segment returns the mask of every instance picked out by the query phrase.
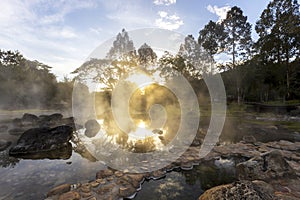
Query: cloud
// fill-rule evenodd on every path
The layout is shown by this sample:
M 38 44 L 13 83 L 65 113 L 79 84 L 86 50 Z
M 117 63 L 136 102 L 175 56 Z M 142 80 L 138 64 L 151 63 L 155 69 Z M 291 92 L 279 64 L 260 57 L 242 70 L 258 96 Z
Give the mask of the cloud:
M 224 19 L 226 18 L 227 13 L 231 8 L 230 6 L 218 7 L 216 5 L 212 6 L 213 5 L 208 5 L 207 8 L 208 11 L 212 13 L 217 15 L 219 17 L 218 22 L 220 22 Z
M 155 20 L 155 24 L 160 28 L 162 28 L 170 30 L 175 30 L 177 29 L 185 23 L 180 19 L 180 17 L 174 14 L 175 15 L 170 15 L 166 12 L 164 11 L 160 11 L 158 12 L 159 18 Z
M 69 72 L 71 68 L 78 67 L 87 56 L 93 43 L 91 43 L 89 37 L 83 37 L 86 33 L 71 26 L 65 23 L 66 16 L 81 9 L 96 8 L 98 2 L 91 0 L 83 1 L 79 0 L 69 1 L 59 0 L 61 1 L 51 0 L 30 0 L 26 1 L 12 0 L 0 0 L 0 7 L 3 8 L 0 13 L 0 47 L 7 50 L 19 50 L 27 59 L 34 60 L 36 59 L 53 67 L 53 71 L 60 74 L 60 76 Z
M 155 0 L 152 2 L 156 5 L 163 5 L 168 6 L 176 3 L 176 0 Z

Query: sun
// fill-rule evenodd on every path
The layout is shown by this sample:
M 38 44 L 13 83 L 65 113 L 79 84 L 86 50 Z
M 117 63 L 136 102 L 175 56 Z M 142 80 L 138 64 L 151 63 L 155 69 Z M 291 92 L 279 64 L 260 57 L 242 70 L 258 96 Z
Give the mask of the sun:
M 144 87 L 153 83 L 154 83 L 154 81 L 151 77 L 144 73 L 137 73 L 130 75 L 126 80 L 130 81 L 130 82 L 134 83 L 140 88 Z

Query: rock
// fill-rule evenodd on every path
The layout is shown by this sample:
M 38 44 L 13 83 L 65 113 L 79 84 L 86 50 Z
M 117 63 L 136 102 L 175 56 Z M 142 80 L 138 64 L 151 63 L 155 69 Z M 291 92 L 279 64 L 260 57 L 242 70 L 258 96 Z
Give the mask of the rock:
M 13 146 L 10 150 L 9 153 L 10 155 L 27 154 L 49 151 L 58 149 L 66 145 L 71 138 L 72 136 L 73 131 L 72 127 L 66 126 L 59 126 L 51 129 L 49 128 L 36 128 L 30 129 L 24 132 L 21 136 L 17 142 L 17 145 Z
M 7 132 L 11 135 L 19 136 L 27 130 L 23 128 L 13 128 L 11 129 Z
M 0 151 L 4 151 L 5 150 L 10 146 L 12 142 L 4 140 L 5 139 L 0 139 Z
M 63 115 L 59 113 L 56 113 L 52 114 L 48 116 L 48 120 L 57 122 L 58 121 L 62 120 L 63 116 Z
M 255 144 L 254 143 L 256 142 L 256 138 L 254 136 L 250 135 L 246 135 L 242 137 L 244 138 L 241 140 L 245 143 Z
M 55 114 L 47 115 L 40 115 L 39 118 L 39 127 L 52 127 L 56 125 L 57 127 L 57 125 L 61 125 L 64 123 L 61 123 L 63 119 L 63 115 L 59 113 L 53 113 Z
M 69 191 L 70 191 L 71 187 L 71 185 L 69 184 L 62 184 L 64 185 L 60 185 L 52 189 L 47 193 L 47 197 L 48 197 L 59 194 L 65 193 Z
M 12 124 L 14 127 L 21 127 L 22 125 L 22 120 L 18 118 L 14 118 L 16 119 L 13 119 Z
M 6 132 L 8 130 L 8 126 L 6 125 L 1 125 L 0 128 L 0 132 Z
M 130 185 L 126 186 L 125 187 L 123 186 L 119 188 L 119 195 L 122 197 L 127 197 L 132 196 L 135 192 L 136 194 L 136 189 L 134 188 Z
M 98 122 L 94 119 L 90 119 L 92 120 L 88 120 L 85 124 L 85 129 L 86 127 L 85 134 L 86 136 L 92 138 L 90 137 L 95 137 L 95 135 L 99 132 L 101 127 L 100 126 Z
M 25 113 L 22 118 L 21 121 L 22 119 L 22 125 L 32 125 L 37 123 L 39 119 L 36 115 L 31 114 L 27 113 Z
M 112 184 L 105 185 L 99 188 L 97 191 L 98 194 L 103 195 L 110 193 L 112 190 L 116 185 L 115 183 L 110 183 Z
M 163 131 L 159 129 L 154 129 L 152 132 L 155 134 L 162 135 L 163 133 Z
M 212 200 L 219 199 L 234 200 L 238 199 L 257 200 L 270 200 L 274 199 L 274 194 L 273 196 L 274 191 L 272 187 L 273 186 L 271 186 L 265 182 L 261 181 L 238 181 L 233 183 L 214 187 L 206 191 L 200 196 L 199 200 Z
M 280 178 L 288 176 L 295 176 L 296 174 L 295 172 L 287 162 L 282 155 L 280 151 L 276 150 L 270 152 L 268 152 L 262 155 L 263 156 L 258 156 L 254 157 L 247 161 L 237 164 L 237 175 L 239 179 L 254 180 L 256 179 L 261 180 L 270 180 L 276 178 Z
M 106 170 L 102 170 L 98 172 L 97 171 L 96 177 L 97 179 L 101 179 L 106 178 L 112 175 L 113 175 L 113 171 L 109 169 L 104 169 Z
M 81 197 L 79 193 L 75 191 L 69 191 L 71 192 L 63 193 L 63 194 L 59 196 L 58 200 L 80 200 Z

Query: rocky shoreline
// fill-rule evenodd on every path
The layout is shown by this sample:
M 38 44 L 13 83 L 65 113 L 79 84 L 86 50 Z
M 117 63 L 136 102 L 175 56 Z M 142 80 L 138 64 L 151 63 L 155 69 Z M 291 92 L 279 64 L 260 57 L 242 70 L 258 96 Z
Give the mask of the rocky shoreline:
M 180 168 L 184 170 L 192 169 L 194 165 L 199 165 L 204 163 L 211 164 L 221 159 L 228 159 L 236 169 L 237 182 L 212 188 L 206 191 L 199 199 L 203 200 L 210 199 L 239 199 L 239 197 L 246 197 L 249 199 L 300 199 L 300 142 L 291 143 L 283 140 L 277 142 L 259 143 L 261 142 L 251 143 L 240 142 L 233 144 L 217 146 L 204 158 L 199 158 L 199 146 L 190 147 L 181 157 L 171 164 L 162 169 L 152 172 L 140 174 L 131 173 L 126 170 L 122 172 L 117 170 L 109 169 L 103 170 L 98 172 L 95 179 L 85 183 L 66 184 L 58 186 L 49 191 L 47 195 L 47 200 L 78 199 L 84 200 L 87 199 L 112 199 L 133 198 L 138 191 L 142 189 L 142 184 L 145 179 L 158 179 L 163 177 L 169 172 L 176 168 Z M 147 167 L 148 164 L 146 160 L 140 167 Z
M 217 166 L 219 168 L 231 168 L 235 173 L 235 182 L 210 188 L 203 193 L 199 198 L 200 200 L 219 199 L 238 199 L 242 198 L 251 199 L 300 199 L 300 150 L 299 133 L 295 132 L 289 134 L 274 126 L 261 128 L 257 125 L 252 125 L 245 136 L 240 136 L 242 141 L 231 144 L 221 142 L 204 158 L 199 158 L 199 151 L 204 136 L 204 132 L 197 135 L 192 144 L 183 155 L 182 155 L 175 161 L 159 170 L 140 174 L 136 173 L 130 168 L 123 171 L 120 171 L 109 168 L 100 171 L 96 174 L 95 179 L 82 183 L 65 183 L 52 189 L 45 195 L 47 200 L 56 200 L 75 199 L 79 200 L 108 199 L 132 199 L 143 187 L 143 181 L 152 179 L 154 180 L 164 178 L 168 172 L 176 170 L 183 170 L 187 172 L 197 165 Z M 11 156 L 33 159 L 66 159 L 71 156 L 72 150 L 78 153 L 85 158 L 93 162 L 97 161 L 76 138 L 75 126 L 73 118 L 65 118 L 59 113 L 37 116 L 30 114 L 24 114 L 22 118 L 17 118 L 5 124 L 0 126 L 0 132 L 6 132 L 13 137 L 19 137 L 17 142 L 1 139 L 0 142 L 0 151 L 9 150 Z M 85 124 L 86 130 L 85 134 L 90 138 L 101 128 L 93 120 Z M 146 160 L 142 161 L 140 167 L 144 172 L 151 166 L 159 163 L 170 162 L 160 159 L 150 163 Z M 268 135 L 275 135 L 268 140 L 270 141 L 265 141 Z M 244 126 L 244 130 L 250 127 Z

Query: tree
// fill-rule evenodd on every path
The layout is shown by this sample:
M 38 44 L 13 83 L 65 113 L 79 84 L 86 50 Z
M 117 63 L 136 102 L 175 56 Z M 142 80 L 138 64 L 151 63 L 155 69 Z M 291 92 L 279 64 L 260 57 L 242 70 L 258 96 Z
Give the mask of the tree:
M 178 54 L 178 56 L 182 57 L 185 61 L 187 70 L 194 79 L 198 79 L 207 74 L 212 69 L 210 69 L 212 62 L 212 58 L 204 49 L 204 48 L 197 43 L 192 35 L 188 35 L 185 39 L 183 44 L 181 44 Z
M 140 63 L 144 65 L 153 64 L 157 63 L 156 62 L 157 56 L 156 54 L 150 46 L 145 43 L 138 49 L 139 63 Z
M 130 40 L 128 33 L 125 29 L 122 29 L 122 32 L 117 34 L 116 40 L 113 42 L 113 46 L 107 54 L 107 59 L 114 60 L 123 59 L 127 57 L 128 56 L 135 56 L 136 54 L 133 42 L 134 41 Z
M 125 29 L 122 29 L 122 32 L 117 34 L 116 39 L 113 43 L 113 45 L 110 50 L 107 54 L 106 58 L 92 58 L 86 62 L 74 71 L 71 73 L 76 74 L 76 79 L 83 83 L 93 84 L 96 83 L 100 83 L 102 88 L 110 91 L 114 88 L 118 81 L 122 78 L 126 78 L 138 65 L 138 59 L 133 43 Z
M 224 28 L 222 24 L 221 23 L 217 23 L 210 20 L 208 24 L 199 32 L 198 43 L 206 50 L 207 50 L 210 55 L 213 56 L 217 53 L 223 51 L 222 41 L 224 40 L 225 36 L 224 32 Z
M 292 69 L 290 64 L 295 58 L 299 58 L 300 40 L 300 24 L 299 5 L 297 0 L 284 0 L 276 1 L 274 0 L 269 3 L 267 7 L 262 13 L 259 20 L 257 22 L 255 28 L 260 37 L 256 45 L 259 53 L 263 58 L 264 62 L 274 62 L 279 64 L 284 63 L 286 70 L 286 98 L 290 98 L 290 78 Z
M 247 17 L 243 15 L 243 11 L 238 7 L 234 6 L 227 12 L 227 16 L 222 22 L 224 27 L 225 37 L 223 43 L 225 50 L 228 54 L 232 56 L 231 64 L 229 64 L 230 68 L 235 70 L 236 86 L 238 102 L 239 104 L 241 100 L 241 90 L 240 92 L 241 84 L 241 78 L 238 69 L 236 68 L 237 64 L 241 64 L 247 60 L 251 57 L 252 46 L 251 31 L 251 26 L 249 22 L 247 22 Z

